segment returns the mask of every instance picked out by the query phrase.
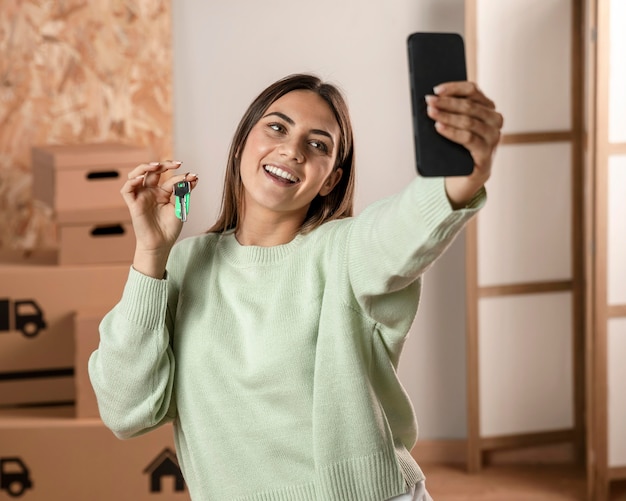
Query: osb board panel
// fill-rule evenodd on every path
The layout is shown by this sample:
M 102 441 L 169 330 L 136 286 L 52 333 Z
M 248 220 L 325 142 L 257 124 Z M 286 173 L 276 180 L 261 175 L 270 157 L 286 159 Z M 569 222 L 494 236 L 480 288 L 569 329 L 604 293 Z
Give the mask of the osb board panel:
M 0 249 L 37 249 L 57 246 L 55 223 L 51 209 L 32 198 L 31 146 L 47 144 L 72 144 L 111 141 L 150 147 L 159 159 L 170 158 L 172 147 L 172 90 L 171 9 L 169 0 L 81 0 L 49 1 L 3 0 L 0 12 Z

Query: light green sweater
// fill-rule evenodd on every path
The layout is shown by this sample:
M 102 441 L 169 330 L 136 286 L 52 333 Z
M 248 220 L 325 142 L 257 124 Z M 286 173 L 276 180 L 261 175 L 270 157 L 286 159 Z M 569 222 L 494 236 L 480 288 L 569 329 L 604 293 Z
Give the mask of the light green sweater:
M 356 217 L 328 223 L 306 235 L 300 235 L 286 245 L 268 247 L 240 246 L 232 234 L 208 234 L 181 240 L 172 251 L 165 280 L 152 279 L 132 270 L 120 302 L 102 321 L 100 346 L 90 359 L 89 370 L 104 423 L 120 438 L 130 438 L 173 420 L 179 461 L 193 500 L 225 501 L 381 501 L 402 493 L 424 476 L 409 453 L 417 438 L 417 425 L 411 404 L 395 373 L 404 341 L 416 313 L 420 292 L 420 275 L 442 252 L 466 222 L 485 201 L 483 190 L 466 209 L 452 211 L 440 179 L 417 178 L 402 193 L 375 203 Z

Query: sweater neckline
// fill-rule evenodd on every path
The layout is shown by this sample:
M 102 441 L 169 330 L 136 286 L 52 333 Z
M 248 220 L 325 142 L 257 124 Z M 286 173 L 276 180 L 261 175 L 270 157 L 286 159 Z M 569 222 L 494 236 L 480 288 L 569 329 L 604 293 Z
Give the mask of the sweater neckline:
M 303 235 L 299 234 L 295 236 L 293 240 L 285 244 L 267 247 L 252 245 L 243 245 L 238 242 L 233 231 L 231 230 L 220 235 L 218 246 L 223 256 L 230 262 L 237 265 L 256 264 L 268 265 L 279 262 L 284 259 L 295 250 L 299 246 L 303 239 Z

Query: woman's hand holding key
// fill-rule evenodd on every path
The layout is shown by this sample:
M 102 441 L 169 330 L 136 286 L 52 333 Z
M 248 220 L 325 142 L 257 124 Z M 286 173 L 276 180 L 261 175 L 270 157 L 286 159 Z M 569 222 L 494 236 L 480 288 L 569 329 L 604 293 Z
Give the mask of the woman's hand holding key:
M 195 174 L 174 175 L 173 171 L 180 167 L 181 161 L 164 161 L 154 162 L 139 165 L 129 173 L 128 179 L 121 189 L 121 193 L 129 209 L 136 240 L 136 246 L 133 265 L 136 270 L 142 273 L 155 278 L 162 278 L 169 253 L 181 232 L 182 223 L 175 213 L 175 198 L 173 193 L 175 184 L 187 180 L 192 190 L 196 186 L 198 179 Z

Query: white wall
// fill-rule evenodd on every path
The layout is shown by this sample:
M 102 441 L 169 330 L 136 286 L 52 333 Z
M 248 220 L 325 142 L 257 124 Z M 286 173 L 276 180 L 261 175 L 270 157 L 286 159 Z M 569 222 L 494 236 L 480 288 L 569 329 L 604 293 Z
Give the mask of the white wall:
M 172 2 L 174 58 L 174 146 L 176 159 L 184 161 L 184 169 L 199 174 L 200 183 L 192 198 L 190 217 L 182 236 L 204 231 L 213 221 L 219 208 L 225 162 L 230 141 L 240 117 L 251 101 L 266 85 L 287 74 L 298 72 L 314 72 L 344 89 L 350 107 L 356 136 L 357 174 L 357 211 L 377 199 L 397 191 L 415 176 L 405 39 L 413 31 L 463 31 L 464 0 L 320 0 L 313 2 L 290 0 L 231 0 L 225 1 L 177 0 Z M 462 235 L 425 277 L 424 298 L 401 360 L 400 375 L 416 407 L 422 438 L 457 438 L 465 436 L 464 244 Z

